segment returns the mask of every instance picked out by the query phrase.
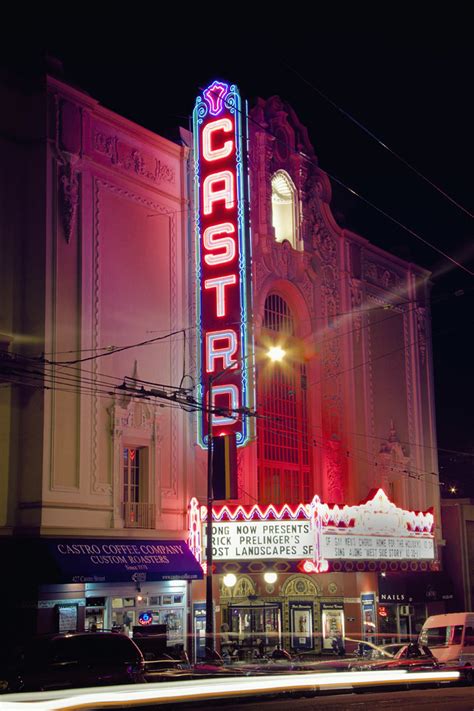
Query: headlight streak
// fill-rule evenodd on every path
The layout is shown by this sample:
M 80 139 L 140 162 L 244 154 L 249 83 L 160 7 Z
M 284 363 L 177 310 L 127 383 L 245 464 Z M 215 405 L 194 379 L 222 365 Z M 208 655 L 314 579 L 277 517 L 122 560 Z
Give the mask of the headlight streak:
M 201 679 L 193 681 L 153 683 L 135 686 L 132 690 L 127 686 L 85 690 L 81 693 L 70 696 L 71 691 L 25 693 L 3 696 L 0 705 L 2 711 L 69 711 L 94 708 L 107 708 L 119 706 L 139 706 L 147 704 L 167 704 L 188 701 L 204 701 L 230 696 L 246 696 L 261 693 L 271 693 L 302 690 L 321 691 L 338 688 L 343 689 L 367 686 L 394 684 L 408 684 L 458 681 L 461 674 L 457 671 L 408 672 L 406 670 L 385 671 L 314 673 L 306 673 L 251 677 Z

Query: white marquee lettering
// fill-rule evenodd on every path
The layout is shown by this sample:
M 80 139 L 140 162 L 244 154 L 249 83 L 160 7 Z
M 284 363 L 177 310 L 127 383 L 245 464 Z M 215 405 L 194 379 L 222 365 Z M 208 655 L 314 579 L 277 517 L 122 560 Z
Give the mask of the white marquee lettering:
M 212 414 L 212 419 L 213 425 L 222 425 L 235 423 L 239 417 L 238 413 L 231 411 L 236 411 L 239 407 L 239 390 L 236 385 L 232 384 L 227 385 L 215 385 L 212 391 L 212 395 L 213 405 L 216 406 L 216 399 L 218 396 L 220 401 L 218 407 L 222 409 L 229 410 L 229 413 L 225 415 Z M 223 407 L 221 401 L 223 395 L 228 398 L 228 405 Z
M 226 315 L 226 310 L 225 287 L 237 284 L 237 278 L 235 274 L 214 278 L 205 280 L 204 285 L 206 290 L 216 289 L 216 313 L 217 317 L 222 317 Z
M 202 147 L 204 159 L 210 162 L 227 157 L 232 153 L 234 146 L 234 140 L 225 141 L 221 148 L 214 148 L 212 145 L 213 141 L 212 140 L 213 134 L 221 131 L 225 133 L 229 133 L 233 131 L 233 122 L 228 118 L 223 118 L 214 121 L 206 125 L 203 130 L 202 139 Z
M 231 368 L 232 364 L 237 368 L 237 361 L 233 359 L 238 347 L 238 341 L 236 333 L 232 328 L 227 330 L 210 332 L 206 333 L 206 368 L 208 373 L 213 373 L 216 368 L 216 361 L 222 358 L 222 369 Z
M 210 175 L 205 178 L 203 186 L 203 211 L 205 215 L 210 215 L 213 211 L 213 206 L 215 202 L 224 201 L 226 209 L 232 209 L 235 205 L 235 184 L 233 171 L 225 170 Z M 219 189 L 215 189 L 215 184 L 220 185 L 225 184 Z
M 203 234 L 203 242 L 206 250 L 214 251 L 222 248 L 224 252 L 220 254 L 205 254 L 204 259 L 207 264 L 212 266 L 229 262 L 234 259 L 236 252 L 236 246 L 234 237 L 226 237 L 221 235 L 231 235 L 235 233 L 235 227 L 230 221 L 206 228 Z

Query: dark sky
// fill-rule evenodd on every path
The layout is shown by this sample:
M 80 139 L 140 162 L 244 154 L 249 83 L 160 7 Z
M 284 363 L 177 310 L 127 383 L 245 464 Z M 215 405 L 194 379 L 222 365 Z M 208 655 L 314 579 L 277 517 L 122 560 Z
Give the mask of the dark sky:
M 301 7 L 279 12 L 268 7 L 267 14 L 280 16 L 256 27 L 247 8 L 235 5 L 235 13 L 243 16 L 228 24 L 216 17 L 199 21 L 180 5 L 172 22 L 161 23 L 139 16 L 94 24 L 90 18 L 82 27 L 75 25 L 76 36 L 62 27 L 41 45 L 63 61 L 66 78 L 91 94 L 105 106 L 162 135 L 175 139 L 178 125 L 187 126 L 197 92 L 216 77 L 238 83 L 242 95 L 249 100 L 278 94 L 290 103 L 307 128 L 321 167 L 474 272 L 473 220 L 375 142 L 310 86 L 315 86 L 471 213 L 473 209 L 472 150 L 472 39 L 467 10 L 446 7 L 420 15 L 383 4 L 384 16 L 347 16 L 344 4 L 330 16 L 320 16 L 317 4 L 307 18 Z M 380 246 L 433 272 L 433 333 L 439 447 L 474 454 L 474 380 L 472 376 L 474 279 L 342 188 L 334 188 L 334 209 L 343 224 Z M 442 453 L 442 481 L 460 484 L 459 494 L 474 496 L 474 457 Z M 14 48 L 9 54 L 29 63 L 40 47 L 37 38 Z

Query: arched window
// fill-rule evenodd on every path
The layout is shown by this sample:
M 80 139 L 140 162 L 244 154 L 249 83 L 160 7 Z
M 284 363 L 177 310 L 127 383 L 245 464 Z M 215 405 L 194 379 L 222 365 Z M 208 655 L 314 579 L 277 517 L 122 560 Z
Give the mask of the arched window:
M 282 363 L 262 364 L 258 370 L 258 388 L 257 409 L 259 416 L 257 420 L 259 500 L 262 504 L 275 504 L 309 502 L 311 493 L 310 470 L 310 451 L 308 439 L 307 384 L 306 367 L 297 356 L 291 358 L 291 353 L 297 352 L 293 317 L 290 308 L 283 298 L 276 294 L 270 294 L 265 301 L 262 340 L 280 345 L 284 341 L 289 353 Z
M 297 249 L 299 245 L 298 232 L 297 205 L 297 196 L 296 189 L 290 177 L 286 171 L 280 170 L 275 172 L 271 180 L 272 190 L 272 222 L 275 232 L 275 238 L 277 242 L 288 241 L 293 248 Z

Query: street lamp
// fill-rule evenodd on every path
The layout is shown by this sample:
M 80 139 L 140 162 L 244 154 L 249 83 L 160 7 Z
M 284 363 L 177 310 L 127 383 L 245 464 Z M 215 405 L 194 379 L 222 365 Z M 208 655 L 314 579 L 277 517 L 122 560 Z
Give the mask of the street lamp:
M 271 361 L 274 362 L 281 362 L 285 356 L 285 352 L 281 347 L 277 345 L 278 346 L 273 346 L 269 348 L 267 354 Z
M 208 434 L 207 447 L 207 531 L 206 554 L 206 623 L 205 627 L 206 643 L 206 656 L 212 658 L 214 649 L 213 598 L 212 584 L 213 578 L 213 573 L 212 569 L 213 563 L 212 538 L 213 523 L 212 516 L 213 492 L 212 431 L 212 416 L 216 409 L 213 405 L 212 391 L 214 383 L 230 370 L 238 370 L 242 361 L 254 354 L 248 354 L 238 361 L 234 362 L 221 371 L 208 377 L 208 383 L 207 430 Z M 279 346 L 273 346 L 268 349 L 266 354 L 272 362 L 278 362 L 282 360 L 286 352 Z

